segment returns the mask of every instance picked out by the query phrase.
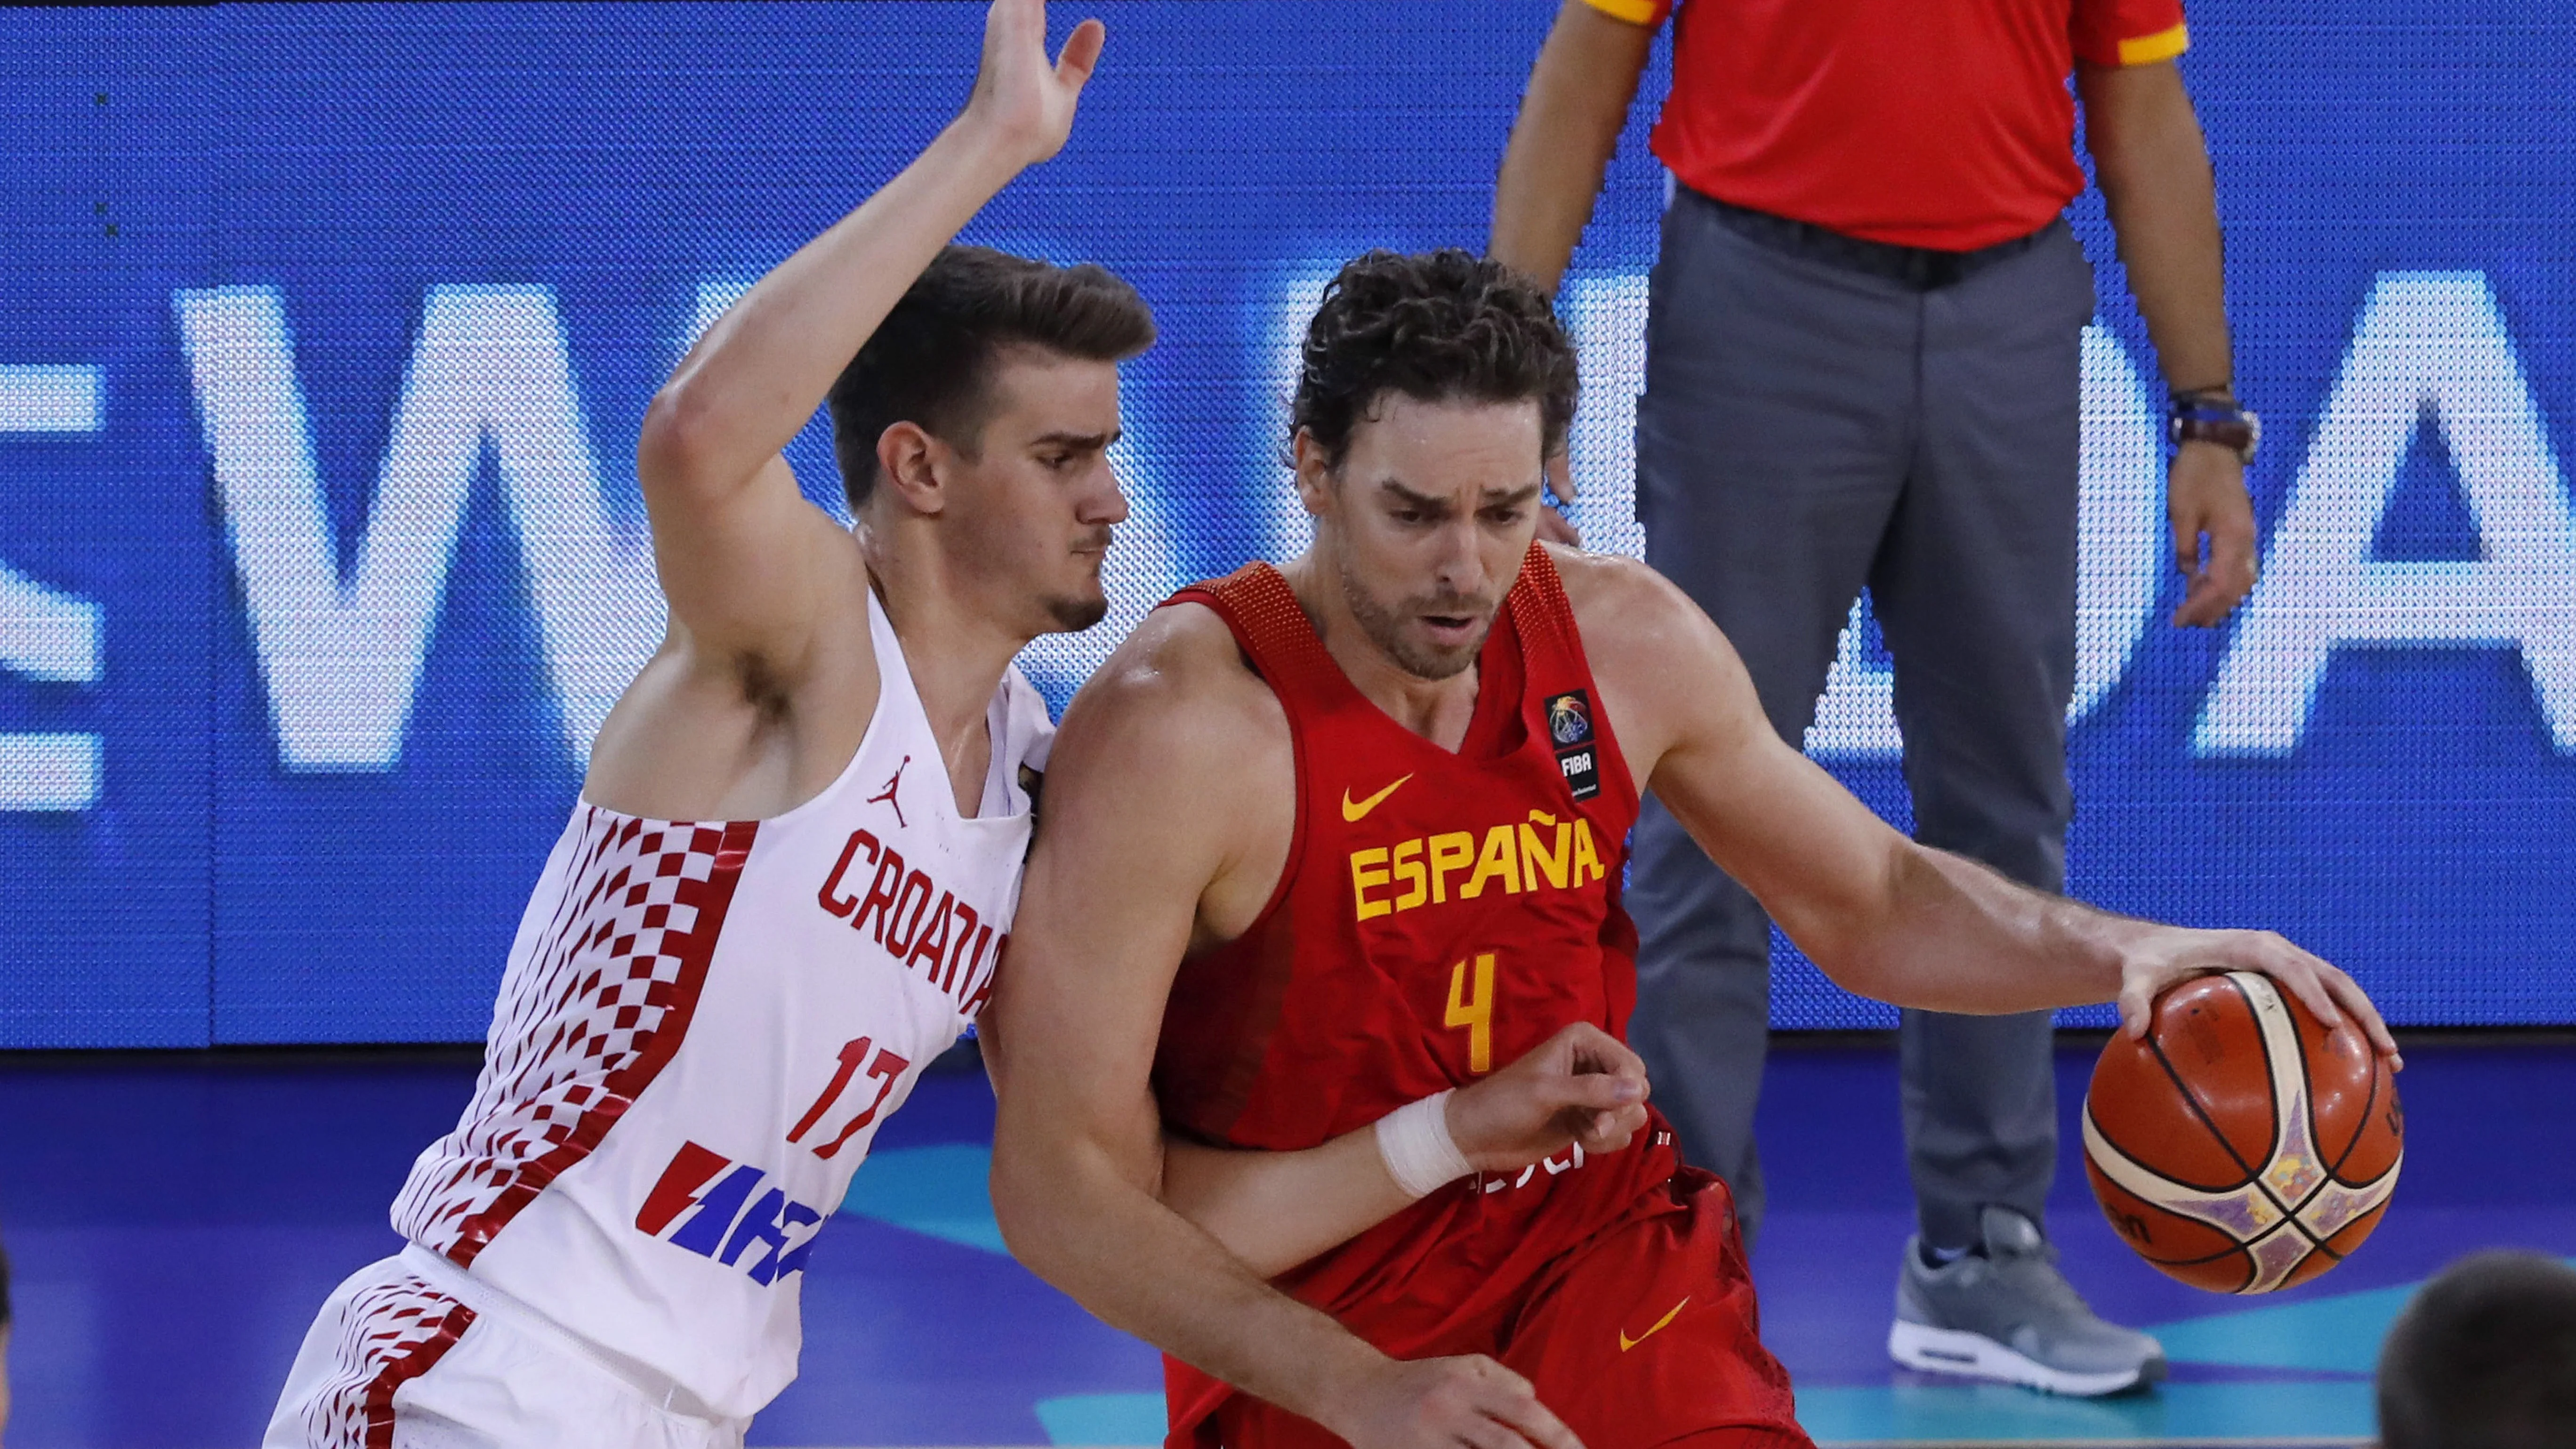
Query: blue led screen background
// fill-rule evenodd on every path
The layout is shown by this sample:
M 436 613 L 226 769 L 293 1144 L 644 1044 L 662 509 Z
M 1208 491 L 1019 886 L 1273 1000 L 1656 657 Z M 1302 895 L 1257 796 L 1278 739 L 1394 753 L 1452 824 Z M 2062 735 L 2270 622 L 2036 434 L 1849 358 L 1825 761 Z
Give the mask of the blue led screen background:
M 478 1039 L 525 893 L 575 797 L 589 734 L 660 630 L 630 456 L 644 401 L 691 336 L 757 273 L 866 196 L 954 113 L 976 54 L 973 6 L 253 6 L 0 13 L 0 634 L 0 849 L 14 902 L 0 954 L 0 1046 Z M 2084 568 L 2071 886 L 2103 906 L 2195 923 L 2275 926 L 2353 969 L 2401 1023 L 2576 1022 L 2576 541 L 2564 460 L 2576 435 L 2576 23 L 2492 0 L 2435 8 L 2355 4 L 2202 6 L 2185 64 L 2218 164 L 2241 383 L 2270 435 L 2251 475 L 2265 535 L 2264 584 L 2225 631 L 2177 632 L 2161 529 L 2159 383 L 2094 198 L 2074 208 L 2104 294 L 2085 355 Z M 1158 308 L 1165 340 L 1127 370 L 1125 465 L 1136 512 L 1112 558 L 1116 613 L 1092 635 L 1033 648 L 1027 666 L 1057 702 L 1163 592 L 1301 537 L 1279 459 L 1291 342 L 1325 275 L 1359 248 L 1482 244 L 1494 166 L 1551 3 L 1101 3 L 1111 43 L 1071 146 L 980 217 L 969 239 L 1118 269 Z M 1662 175 L 1644 148 L 1658 61 L 1563 299 L 1585 357 L 1577 519 L 1598 546 L 1635 550 L 1629 441 Z M 1906 819 L 1884 659 L 1858 619 L 1808 745 L 1891 819 Z M 1890 1023 L 1784 951 L 1776 1018 L 1790 1028 Z M 818 501 L 839 491 L 819 428 L 790 457 Z

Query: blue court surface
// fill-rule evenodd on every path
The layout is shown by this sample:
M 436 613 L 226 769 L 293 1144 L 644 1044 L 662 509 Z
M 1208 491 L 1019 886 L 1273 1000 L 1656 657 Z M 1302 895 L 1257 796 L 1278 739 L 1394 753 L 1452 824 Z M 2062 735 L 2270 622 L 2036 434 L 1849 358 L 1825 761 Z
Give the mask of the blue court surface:
M 2059 1055 L 2068 1144 L 2051 1224 L 2074 1279 L 2112 1317 L 2155 1327 L 2176 1363 L 2171 1381 L 2152 1394 L 2091 1403 L 1946 1383 L 1893 1370 L 1882 1354 L 1896 1264 L 1911 1212 L 1900 1153 L 1893 1049 L 1876 1038 L 1783 1044 L 1771 1067 L 1763 1124 L 1774 1208 L 1756 1259 L 1768 1340 L 1794 1373 L 1802 1419 L 1822 1444 L 2357 1445 L 2372 1435 L 2370 1372 L 2380 1335 L 2413 1286 L 2459 1253 L 2504 1244 L 2576 1255 L 2575 1044 L 2561 1038 L 2474 1036 L 2409 1042 L 2409 1156 L 2391 1215 L 2363 1251 L 2320 1282 L 2263 1301 L 2213 1297 L 2168 1281 L 2128 1255 L 2092 1206 L 2070 1144 L 2092 1047 L 2070 1038 Z M 395 1246 L 384 1211 L 412 1154 L 452 1122 L 472 1084 L 472 1059 L 449 1053 L 27 1056 L 0 1059 L 0 1228 L 17 1268 L 12 1449 L 228 1449 L 255 1444 L 276 1387 L 315 1308 L 340 1277 Z M 993 1103 L 978 1072 L 932 1075 L 885 1132 L 808 1271 L 804 1373 L 752 1430 L 757 1445 L 1135 1445 L 1160 1438 L 1158 1358 L 1143 1344 L 1098 1324 L 1004 1254 L 983 1190 Z

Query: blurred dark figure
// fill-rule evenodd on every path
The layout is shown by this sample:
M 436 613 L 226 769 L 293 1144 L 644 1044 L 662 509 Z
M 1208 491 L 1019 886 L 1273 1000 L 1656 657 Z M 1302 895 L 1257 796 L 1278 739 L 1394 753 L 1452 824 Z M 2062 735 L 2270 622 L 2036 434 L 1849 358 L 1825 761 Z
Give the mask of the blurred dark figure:
M 2382 1349 L 2377 1390 L 2382 1449 L 2563 1449 L 2576 1443 L 2576 1268 L 2536 1252 L 2489 1251 L 2462 1258 L 2426 1284 L 2397 1318 Z

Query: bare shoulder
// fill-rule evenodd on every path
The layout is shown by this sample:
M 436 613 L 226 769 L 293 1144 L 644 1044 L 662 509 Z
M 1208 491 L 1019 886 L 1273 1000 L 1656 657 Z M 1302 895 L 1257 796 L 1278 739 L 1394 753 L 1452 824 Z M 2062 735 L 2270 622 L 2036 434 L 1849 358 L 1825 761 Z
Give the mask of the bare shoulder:
M 1084 686 L 1067 712 L 1051 758 L 1048 812 L 1030 868 L 1032 894 L 1043 916 L 1061 880 L 1111 883 L 1078 892 L 1096 913 L 1110 895 L 1131 904 L 1158 899 L 1182 911 L 1191 950 L 1239 934 L 1256 917 L 1284 868 L 1296 812 L 1293 742 L 1284 708 L 1246 661 L 1224 621 L 1204 606 L 1185 604 L 1157 609 Z
M 1712 621 L 1675 585 L 1637 559 L 1546 544 L 1560 575 L 1594 672 L 1624 673 L 1630 666 L 1662 668 L 1722 642 Z
M 1676 585 L 1641 562 L 1624 556 L 1587 552 L 1546 544 L 1564 583 L 1589 666 L 1632 769 L 1649 776 L 1663 753 L 1691 734 L 1717 726 L 1733 728 L 1747 711 L 1757 717 L 1760 710 L 1736 654 L 1712 620 Z
M 1155 609 L 1082 688 L 1066 713 L 1055 758 L 1062 763 L 1069 749 L 1081 765 L 1111 773 L 1148 772 L 1167 778 L 1225 777 L 1236 772 L 1228 766 L 1272 742 L 1283 753 L 1288 747 L 1287 719 L 1275 696 L 1247 662 L 1224 620 L 1206 606 L 1186 603 Z

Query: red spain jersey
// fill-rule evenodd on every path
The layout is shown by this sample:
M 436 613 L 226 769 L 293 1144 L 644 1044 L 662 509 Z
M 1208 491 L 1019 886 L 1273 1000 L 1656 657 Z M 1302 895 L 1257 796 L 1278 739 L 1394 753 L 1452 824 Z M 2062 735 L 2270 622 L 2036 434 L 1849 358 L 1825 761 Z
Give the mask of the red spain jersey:
M 1361 694 L 1332 659 L 1281 574 L 1261 562 L 1173 597 L 1214 609 L 1283 706 L 1294 743 L 1297 813 L 1287 864 L 1270 902 L 1243 936 L 1182 964 L 1169 998 L 1152 1083 L 1168 1126 L 1214 1145 L 1269 1150 L 1309 1149 L 1428 1094 L 1469 1083 L 1580 1020 L 1621 1036 L 1635 999 L 1635 932 L 1620 903 L 1628 840 L 1640 800 L 1591 676 L 1554 563 L 1534 544 L 1480 655 L 1477 707 L 1458 750 L 1447 750 L 1402 727 Z M 1625 1151 L 1589 1160 L 1572 1150 L 1518 1174 L 1463 1179 L 1283 1277 L 1278 1284 L 1392 1354 L 1479 1351 L 1543 1269 L 1673 1179 L 1679 1161 L 1659 1118 Z M 1167 1368 L 1175 1446 L 1227 1399 L 1229 1388 L 1174 1361 Z

